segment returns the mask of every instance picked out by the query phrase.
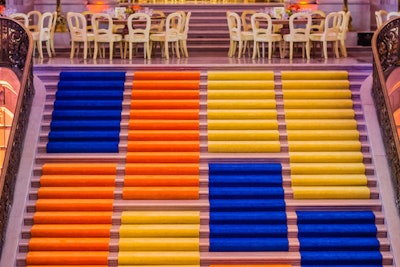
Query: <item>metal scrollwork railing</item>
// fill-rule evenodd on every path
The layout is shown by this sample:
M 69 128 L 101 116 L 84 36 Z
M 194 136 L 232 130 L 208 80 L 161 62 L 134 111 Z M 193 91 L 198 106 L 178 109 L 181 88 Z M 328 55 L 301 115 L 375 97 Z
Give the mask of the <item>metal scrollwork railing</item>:
M 33 76 L 33 64 L 32 60 L 33 48 L 33 41 L 31 35 L 26 28 L 14 20 L 0 16 L 0 67 L 9 69 L 15 73 L 19 80 L 20 84 L 19 92 L 16 105 L 4 159 L 3 166 L 0 176 L 0 253 L 3 246 L 5 235 L 5 231 L 12 202 L 15 184 L 22 152 L 24 140 L 34 93 Z
M 387 86 L 387 78 L 395 69 L 400 67 L 400 18 L 395 18 L 385 23 L 375 32 L 372 40 L 373 62 L 373 85 L 372 92 L 382 133 L 391 171 L 393 183 L 396 195 L 396 204 L 400 210 L 400 139 L 397 133 L 395 119 L 393 113 L 395 111 L 391 104 L 389 92 Z

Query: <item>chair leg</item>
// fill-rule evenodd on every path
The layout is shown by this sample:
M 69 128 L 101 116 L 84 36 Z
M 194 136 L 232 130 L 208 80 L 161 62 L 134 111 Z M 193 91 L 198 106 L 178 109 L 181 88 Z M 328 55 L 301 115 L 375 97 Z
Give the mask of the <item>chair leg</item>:
M 75 43 L 76 42 L 72 41 L 71 44 L 70 59 L 72 59 L 74 57 Z
M 41 41 L 38 41 L 38 48 L 39 56 L 42 60 L 43 57 L 42 44 L 42 42 Z
M 97 42 L 95 42 L 94 48 L 94 52 L 93 59 L 96 60 L 97 58 L 98 51 L 99 47 L 97 46 L 99 46 Z
M 163 46 L 164 50 L 163 48 L 164 54 L 165 59 L 167 59 L 168 61 L 169 57 L 169 51 L 168 42 L 164 42 L 164 48 Z
M 52 41 L 48 40 L 46 42 L 46 48 L 49 58 L 53 57 L 52 56 L 51 47 L 51 42 Z

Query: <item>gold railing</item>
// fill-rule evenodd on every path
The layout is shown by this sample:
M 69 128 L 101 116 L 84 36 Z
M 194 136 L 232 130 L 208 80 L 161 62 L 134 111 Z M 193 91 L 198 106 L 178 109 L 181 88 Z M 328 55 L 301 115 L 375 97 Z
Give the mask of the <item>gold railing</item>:
M 391 170 L 393 184 L 396 195 L 396 202 L 398 209 L 400 206 L 400 139 L 397 130 L 394 114 L 396 107 L 391 104 L 390 95 L 387 83 L 388 79 L 394 70 L 398 71 L 400 66 L 400 18 L 396 18 L 387 22 L 377 29 L 372 39 L 373 63 L 373 85 L 372 92 L 381 129 L 384 141 L 385 148 Z M 400 77 L 396 79 L 400 82 Z
M 2 170 L 0 176 L 0 255 L 5 236 L 5 231 L 11 206 L 12 206 L 13 196 L 19 165 L 21 158 L 24 140 L 34 93 L 33 78 L 33 64 L 32 60 L 33 46 L 32 36 L 28 33 L 26 28 L 14 20 L 0 16 L 0 68 L 12 71 L 19 82 L 18 94 L 15 99 L 16 101 L 13 105 L 14 113 L 6 148 Z M 7 80 L 8 77 L 1 76 L 0 80 Z

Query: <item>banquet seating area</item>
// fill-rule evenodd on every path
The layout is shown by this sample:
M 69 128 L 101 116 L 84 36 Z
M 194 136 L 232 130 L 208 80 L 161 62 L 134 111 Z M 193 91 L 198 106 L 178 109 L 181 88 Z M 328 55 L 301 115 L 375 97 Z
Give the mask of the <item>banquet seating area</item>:
M 198 43 L 196 39 L 207 41 L 205 33 L 199 33 L 197 24 L 193 33 L 190 29 L 192 17 L 198 25 L 196 14 L 186 10 L 154 10 L 147 7 L 134 10 L 130 7 L 119 7 L 98 13 L 88 11 L 78 12 L 67 12 L 66 20 L 70 41 L 70 58 L 83 57 L 86 61 L 87 57 L 112 59 L 118 57 L 122 59 L 137 57 L 141 57 L 149 59 L 153 56 L 168 59 L 172 56 L 177 58 L 189 56 L 189 50 L 202 46 L 207 47 L 206 43 Z M 306 57 L 308 61 L 311 56 L 327 59 L 329 55 L 328 48 L 330 43 L 334 58 L 347 57 L 346 46 L 346 39 L 350 17 L 350 12 L 339 11 L 326 14 L 322 10 L 301 9 L 296 7 L 286 10 L 282 7 L 269 7 L 264 9 L 230 10 L 226 11 L 226 16 L 221 24 L 221 18 L 215 19 L 220 21 L 221 37 L 228 36 L 222 47 L 227 46 L 227 56 L 240 58 L 245 55 L 254 58 L 265 57 L 265 43 L 268 43 L 268 59 L 275 55 L 274 50 L 279 46 L 279 58 L 287 56 L 292 60 L 294 56 L 298 56 L 301 47 L 301 57 Z M 54 34 L 56 30 L 57 12 L 44 12 L 35 11 L 30 14 L 17 13 L 10 16 L 22 21 L 32 31 L 40 58 L 43 58 L 42 43 L 46 44 L 48 58 L 55 56 L 54 41 Z M 211 25 L 202 24 L 204 28 Z
M 280 12 L 277 18 L 277 11 L 269 12 L 252 11 L 248 10 L 239 15 L 238 13 L 227 11 L 227 17 L 230 36 L 230 46 L 228 55 L 232 58 L 236 53 L 239 59 L 246 51 L 250 51 L 250 47 L 253 42 L 253 60 L 257 57 L 265 57 L 265 49 L 264 44 L 268 42 L 268 59 L 270 59 L 277 45 L 279 45 L 279 54 L 282 59 L 286 54 L 286 46 L 289 45 L 289 57 L 292 61 L 294 55 L 294 51 L 297 45 L 302 45 L 302 57 L 306 56 L 308 61 L 310 59 L 311 49 L 321 48 L 324 59 L 328 59 L 328 46 L 330 42 L 333 51 L 336 58 L 339 58 L 339 47 L 341 56 L 347 57 L 346 44 L 346 38 L 350 16 L 350 11 L 346 11 L 331 12 L 326 15 L 323 11 L 317 10 L 313 11 L 307 10 L 295 12 L 288 17 L 288 13 L 282 16 Z M 262 55 L 259 50 L 260 44 L 262 45 Z M 250 14 L 250 24 L 246 23 Z

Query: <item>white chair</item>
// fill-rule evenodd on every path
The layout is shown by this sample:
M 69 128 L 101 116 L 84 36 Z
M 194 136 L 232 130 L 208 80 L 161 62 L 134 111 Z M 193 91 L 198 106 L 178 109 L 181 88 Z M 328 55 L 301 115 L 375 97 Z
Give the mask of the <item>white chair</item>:
M 150 59 L 150 35 L 151 19 L 150 15 L 143 13 L 134 13 L 129 16 L 127 22 L 128 29 L 129 33 L 124 36 L 125 45 L 124 54 L 124 58 L 126 58 L 126 53 L 129 45 L 129 59 L 132 59 L 133 49 L 133 44 L 143 43 L 144 58 Z M 138 22 L 139 25 L 133 27 L 133 22 Z
M 227 11 L 226 13 L 227 19 L 230 38 L 230 44 L 228 54 L 229 57 L 233 57 L 236 53 L 236 49 L 238 45 L 238 58 L 240 58 L 242 54 L 242 50 L 244 54 L 247 48 L 248 49 L 249 49 L 248 42 L 254 40 L 253 33 L 252 31 L 243 31 L 242 29 L 240 16 L 236 13 L 235 12 Z
M 350 11 L 345 12 L 343 11 L 339 11 L 339 14 L 341 14 L 341 18 L 342 16 L 340 27 L 338 39 L 339 39 L 339 43 L 340 51 L 343 56 L 343 57 L 347 57 L 347 50 L 346 45 L 347 33 L 349 30 L 349 26 L 351 14 Z
M 57 18 L 57 11 L 55 11 L 51 14 L 53 14 L 53 19 L 51 27 L 50 35 L 50 46 L 53 57 L 54 56 L 56 55 L 54 41 L 56 28 Z
M 150 30 L 151 33 L 163 32 L 164 30 L 165 24 L 165 20 L 166 16 L 164 12 L 160 10 L 154 10 L 152 13 L 152 17 L 158 17 L 161 19 L 157 20 L 152 20 L 152 22 Z
M 257 11 L 253 10 L 244 10 L 241 15 L 241 17 L 242 27 L 244 31 L 252 31 L 251 16 L 257 13 Z
M 93 14 L 95 13 L 91 11 L 84 11 L 80 13 L 85 17 L 86 21 L 86 26 L 88 34 L 89 33 L 93 33 L 93 28 L 91 22 L 92 18 L 91 20 Z
M 337 59 L 339 56 L 338 45 L 339 39 L 339 35 L 341 18 L 341 14 L 338 12 L 331 12 L 325 17 L 324 28 L 323 33 L 310 33 L 310 39 L 312 44 L 317 43 L 321 43 L 324 59 L 328 59 L 328 43 L 331 43 L 333 50 Z
M 259 50 L 259 44 L 262 43 L 262 57 L 266 56 L 265 55 L 265 49 L 264 44 L 268 42 L 268 59 L 270 60 L 272 57 L 272 51 L 275 46 L 275 43 L 279 43 L 279 47 L 280 55 L 282 52 L 282 48 L 281 44 L 282 38 L 281 34 L 273 33 L 273 26 L 271 17 L 266 13 L 256 13 L 251 16 L 251 22 L 253 34 L 254 41 L 253 50 L 253 59 L 260 55 Z M 261 19 L 262 23 L 259 23 Z
M 185 18 L 183 22 L 182 21 L 182 26 L 179 35 L 179 45 L 181 54 L 185 57 L 188 57 L 187 42 L 189 28 L 189 24 L 191 16 L 191 12 L 189 11 L 185 16 Z
M 160 45 L 162 57 L 165 57 L 165 59 L 169 59 L 169 43 L 172 43 L 173 45 L 172 49 L 175 50 L 176 57 L 180 59 L 179 46 L 179 34 L 182 22 L 182 17 L 179 12 L 175 12 L 168 15 L 166 19 L 165 26 L 165 31 L 161 32 L 154 33 L 150 33 L 150 51 L 152 51 L 154 43 L 158 43 Z
M 387 15 L 387 20 L 389 20 L 396 17 L 400 17 L 400 12 L 391 11 L 393 12 L 389 12 Z
M 16 20 L 22 24 L 27 28 L 29 27 L 29 19 L 27 15 L 28 14 L 22 13 L 15 13 L 10 15 L 10 18 L 12 18 Z
M 34 48 L 37 48 L 39 55 L 40 58 L 44 58 L 43 57 L 42 45 L 44 41 L 46 43 L 46 47 L 49 57 L 52 57 L 51 46 L 51 28 L 53 24 L 53 14 L 50 12 L 46 12 L 41 15 L 41 17 L 38 27 L 39 25 L 39 30 L 34 32 L 32 32 L 32 35 L 34 43 Z
M 92 15 L 92 23 L 94 35 L 94 54 L 93 58 L 97 60 L 97 55 L 99 51 L 99 47 L 102 46 L 103 50 L 103 56 L 105 56 L 105 49 L 106 51 L 105 45 L 108 44 L 109 50 L 109 59 L 112 60 L 115 43 L 118 43 L 120 47 L 120 52 L 121 60 L 123 57 L 123 52 L 122 35 L 113 33 L 113 23 L 111 15 L 104 13 L 96 13 Z
M 387 16 L 389 12 L 386 10 L 382 10 L 384 9 L 376 11 L 375 10 L 376 27 L 379 28 L 383 23 L 384 22 L 387 20 Z
M 312 15 L 313 21 L 311 27 L 311 33 L 319 33 L 323 32 L 324 28 L 324 23 L 326 15 L 326 14 L 324 11 L 320 10 L 314 10 L 312 11 Z M 314 20 L 316 21 L 314 24 Z
M 32 32 L 38 32 L 39 30 L 39 25 L 42 14 L 41 12 L 36 10 L 32 10 L 33 11 L 29 11 L 27 14 L 29 20 L 29 24 L 28 29 Z
M 94 42 L 94 34 L 87 32 L 87 21 L 85 17 L 82 13 L 72 12 L 67 12 L 67 21 L 70 34 L 71 42 L 71 47 L 70 58 L 73 59 L 75 52 L 78 56 L 80 48 L 80 45 L 83 44 L 83 57 L 86 61 L 88 49 L 91 56 L 90 44 Z
M 306 52 L 306 56 L 308 61 L 310 58 L 310 34 L 312 19 L 311 14 L 303 12 L 299 12 L 294 14 L 289 17 L 289 34 L 283 34 L 283 41 L 284 41 L 282 57 L 285 57 L 286 43 L 289 43 L 289 57 L 291 61 L 293 58 L 294 48 L 294 44 L 302 44 L 302 56 L 304 59 L 304 52 Z M 298 23 L 304 20 L 304 23 Z

